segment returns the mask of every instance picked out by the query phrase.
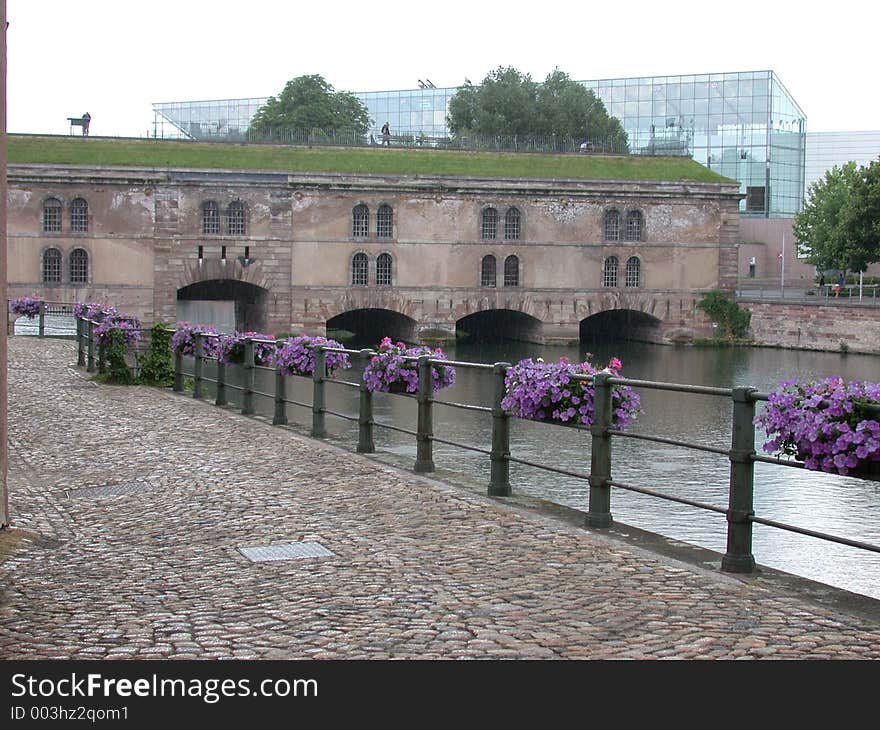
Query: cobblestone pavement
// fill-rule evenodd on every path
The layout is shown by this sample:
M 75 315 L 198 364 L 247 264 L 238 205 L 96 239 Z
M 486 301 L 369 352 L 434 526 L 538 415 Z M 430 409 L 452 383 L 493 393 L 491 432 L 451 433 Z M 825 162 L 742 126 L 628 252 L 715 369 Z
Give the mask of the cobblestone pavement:
M 12 336 L 9 341 L 10 496 L 14 541 L 0 568 L 0 658 L 424 658 L 767 658 L 880 659 L 880 624 L 832 609 L 762 584 L 675 561 L 516 506 L 406 472 L 215 406 L 154 388 L 98 386 L 76 367 L 73 343 Z M 275 562 L 250 562 L 238 548 L 315 540 L 334 556 Z M 88 489 L 110 485 L 120 494 L 102 496 Z

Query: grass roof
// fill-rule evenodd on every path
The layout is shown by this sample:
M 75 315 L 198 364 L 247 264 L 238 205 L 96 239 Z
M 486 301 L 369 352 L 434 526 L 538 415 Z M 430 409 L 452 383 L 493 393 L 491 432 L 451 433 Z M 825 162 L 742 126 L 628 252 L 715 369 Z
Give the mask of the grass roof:
M 212 143 L 170 140 L 10 134 L 7 138 L 9 163 L 38 163 L 78 165 L 136 166 L 156 168 L 192 168 L 258 170 L 281 170 L 297 172 L 434 175 L 438 176 L 587 179 L 664 181 L 731 182 L 690 158 L 644 156 L 479 152 L 427 149 L 401 149 L 374 147 L 311 147 L 256 144 Z

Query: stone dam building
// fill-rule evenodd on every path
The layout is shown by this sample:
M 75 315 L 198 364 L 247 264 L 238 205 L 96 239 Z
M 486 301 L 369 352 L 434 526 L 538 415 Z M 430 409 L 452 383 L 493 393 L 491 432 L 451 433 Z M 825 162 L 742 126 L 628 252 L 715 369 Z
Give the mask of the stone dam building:
M 51 302 L 100 301 L 139 316 L 145 323 L 185 321 L 213 324 L 222 330 L 320 334 L 340 330 L 426 342 L 445 341 L 463 334 L 493 333 L 546 343 L 569 343 L 600 329 L 655 342 L 683 342 L 712 335 L 711 324 L 696 304 L 704 293 L 715 288 L 732 292 L 736 284 L 741 195 L 736 181 L 702 182 L 493 178 L 23 164 L 8 165 L 9 298 L 36 294 Z

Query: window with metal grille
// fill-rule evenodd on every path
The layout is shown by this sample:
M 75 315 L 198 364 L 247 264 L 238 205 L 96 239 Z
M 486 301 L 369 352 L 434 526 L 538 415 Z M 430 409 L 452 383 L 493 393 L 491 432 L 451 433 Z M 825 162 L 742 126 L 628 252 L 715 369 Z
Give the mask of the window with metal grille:
M 83 233 L 88 231 L 88 204 L 83 198 L 76 198 L 71 203 L 71 231 L 77 233 Z
M 496 258 L 492 255 L 487 255 L 483 257 L 481 264 L 481 270 L 480 285 L 484 287 L 496 287 Z
M 634 256 L 628 259 L 626 265 L 626 281 L 625 283 L 627 287 L 640 287 L 640 260 Z
M 497 229 L 498 217 L 497 210 L 493 208 L 487 208 L 482 211 L 481 222 L 481 238 L 484 240 L 494 240 L 497 236 Z
M 78 248 L 71 251 L 70 256 L 69 270 L 70 282 L 74 284 L 82 284 L 88 282 L 88 254 L 84 249 Z
M 618 287 L 618 257 L 612 256 L 605 259 L 603 270 L 603 287 Z
M 376 283 L 380 286 L 392 286 L 392 256 L 387 253 L 383 253 L 378 256 L 376 264 Z
M 519 264 L 518 257 L 514 255 L 509 255 L 504 262 L 504 287 L 515 287 L 519 286 Z
M 365 204 L 360 204 L 354 207 L 352 214 L 352 235 L 355 237 L 367 237 L 369 234 L 369 210 Z
M 643 226 L 643 218 L 640 211 L 629 211 L 626 218 L 625 237 L 625 241 L 636 242 L 641 241 Z
M 43 212 L 42 231 L 48 233 L 59 233 L 62 229 L 62 205 L 60 201 L 54 198 L 50 198 L 43 203 Z
M 351 281 L 353 286 L 366 286 L 368 282 L 368 259 L 366 253 L 356 253 L 352 260 L 352 277 Z
M 393 235 L 393 209 L 388 204 L 383 204 L 378 208 L 377 215 L 377 236 L 381 238 L 391 238 Z
M 228 235 L 244 236 L 246 231 L 245 212 L 245 208 L 243 203 L 239 201 L 232 201 L 227 210 L 227 225 Z
M 610 210 L 605 213 L 604 220 L 604 241 L 617 241 L 620 237 L 620 213 L 616 210 Z
M 42 283 L 61 283 L 62 255 L 57 248 L 49 248 L 44 251 L 42 261 Z
M 506 211 L 504 225 L 504 238 L 507 240 L 516 240 L 520 239 L 521 231 L 521 216 L 518 208 L 511 208 Z
M 219 208 L 216 202 L 212 201 L 205 201 L 202 206 L 202 232 L 206 235 L 219 235 L 220 231 L 220 223 Z

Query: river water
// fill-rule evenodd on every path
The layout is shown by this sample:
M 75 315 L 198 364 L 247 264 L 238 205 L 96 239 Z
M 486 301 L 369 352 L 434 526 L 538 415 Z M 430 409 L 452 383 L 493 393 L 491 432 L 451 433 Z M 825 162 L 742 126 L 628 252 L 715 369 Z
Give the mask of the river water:
M 669 346 L 623 341 L 601 342 L 585 347 L 554 347 L 507 341 L 498 343 L 461 343 L 443 349 L 452 360 L 480 362 L 516 361 L 526 357 L 582 359 L 587 349 L 594 354 L 593 361 L 604 364 L 613 355 L 623 360 L 622 376 L 637 379 L 722 387 L 753 386 L 766 393 L 784 379 L 841 376 L 848 380 L 880 380 L 880 356 L 757 348 L 705 348 Z M 755 514 L 761 517 L 872 544 L 880 544 L 880 482 L 758 463 L 755 467 Z M 614 438 L 612 472 L 616 480 L 727 509 L 730 462 L 723 456 L 636 440 Z M 753 550 L 757 563 L 880 599 L 880 554 L 849 547 L 767 526 L 755 525 Z M 643 412 L 631 431 L 729 449 L 732 407 L 731 399 L 640 389 Z M 726 548 L 726 523 L 724 515 L 616 488 L 612 492 L 612 513 L 615 521 L 723 553 Z M 511 419 L 511 456 L 583 473 L 590 471 L 590 441 L 588 432 L 546 424 Z M 588 482 L 512 463 L 510 477 L 513 490 L 584 510 L 588 507 Z M 434 433 L 437 437 L 487 449 L 491 446 L 491 416 L 437 404 L 434 408 Z M 458 368 L 456 384 L 436 395 L 439 400 L 491 405 L 491 372 Z M 437 467 L 457 471 L 488 483 L 489 461 L 486 455 L 434 443 L 434 460 Z M 375 419 L 414 430 L 417 417 L 414 399 L 386 394 L 374 395 Z M 375 434 L 376 448 L 415 461 L 415 438 L 377 427 Z M 333 384 L 328 389 L 327 408 L 356 416 L 359 396 L 355 389 Z M 358 425 L 327 415 L 327 431 L 356 447 Z M 290 378 L 287 398 L 311 404 L 311 382 L 304 378 Z M 288 405 L 288 419 L 305 426 L 311 423 L 310 409 Z M 273 393 L 272 373 L 258 370 L 257 390 Z M 357 368 L 338 374 L 339 379 L 358 382 L 361 371 Z M 257 411 L 272 414 L 272 401 L 258 396 Z M 765 439 L 759 431 L 755 444 L 759 451 Z

